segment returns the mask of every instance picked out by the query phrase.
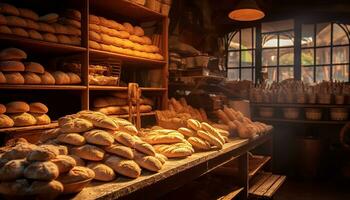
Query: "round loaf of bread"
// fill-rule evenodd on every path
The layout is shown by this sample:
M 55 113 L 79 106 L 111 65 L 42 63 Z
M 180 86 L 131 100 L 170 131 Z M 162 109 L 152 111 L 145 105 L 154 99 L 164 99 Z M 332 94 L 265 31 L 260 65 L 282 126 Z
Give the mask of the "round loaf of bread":
M 43 38 L 41 34 L 35 30 L 28 30 L 29 37 L 33 39 L 39 40 L 43 40 Z
M 69 156 L 65 155 L 58 155 L 58 156 L 50 161 L 56 164 L 59 170 L 60 174 L 68 172 L 74 167 L 76 166 L 76 162 L 75 159 Z
M 42 35 L 44 40 L 49 42 L 53 42 L 58 43 L 58 39 L 54 34 L 50 33 L 45 33 Z
M 59 15 L 56 13 L 50 13 L 39 17 L 38 21 L 49 23 L 54 23 L 58 21 Z
M 25 67 L 23 63 L 19 61 L 0 61 L 0 70 L 6 72 L 15 72 L 24 71 L 25 69 Z
M 91 145 L 86 144 L 86 145 L 81 146 L 79 147 L 75 147 L 71 149 L 71 154 L 78 156 L 83 159 L 93 161 L 99 161 L 103 160 L 105 152 L 104 151 L 104 150 L 98 147 Z
M 50 180 L 52 181 L 33 181 L 29 188 L 28 189 L 29 194 L 32 195 L 37 195 L 37 198 L 40 199 L 53 199 L 63 192 L 64 188 L 61 182 L 54 180 Z
M 2 25 L 0 27 L 0 33 L 7 34 L 12 34 L 12 31 L 9 27 Z
M 25 20 L 23 18 L 15 16 L 5 16 L 7 23 L 8 26 L 15 27 L 27 28 L 27 24 Z
M 10 150 L 6 152 L 2 155 L 2 159 L 13 160 L 18 159 L 22 159 L 26 158 L 27 155 L 31 152 L 37 148 L 37 146 L 33 144 L 31 144 L 27 142 L 19 142 Z
M 59 34 L 61 35 L 57 35 L 58 42 L 64 44 L 71 44 L 72 42 L 70 38 L 71 37 L 65 36 L 67 35 L 63 35 Z
M 58 141 L 64 143 L 72 145 L 80 146 L 85 144 L 86 142 L 85 138 L 79 134 L 75 133 L 69 133 L 65 134 L 60 134 L 57 138 Z
M 27 62 L 23 63 L 25 64 L 25 71 L 30 72 L 41 74 L 43 74 L 45 71 L 44 67 L 39 63 L 35 62 Z
M 30 109 L 29 105 L 25 102 L 21 101 L 12 101 L 14 102 L 9 102 L 11 103 L 6 104 L 6 113 L 19 113 L 28 112 Z
M 46 85 L 54 85 L 55 83 L 55 79 L 49 72 L 45 71 L 43 75 L 42 73 L 40 76 L 41 80 L 41 84 Z
M 35 21 L 28 19 L 23 19 L 25 20 L 27 24 L 27 30 L 28 32 L 31 30 L 28 30 L 29 29 L 36 30 L 37 32 L 40 28 L 39 24 Z
M 16 28 L 11 28 L 11 32 L 15 35 L 23 37 L 27 37 L 28 39 L 29 35 L 28 32 L 24 29 L 23 28 L 19 28 L 15 27 Z
M 5 16 L 0 14 L 0 25 L 6 25 L 7 23 L 7 21 L 5 17 L 3 17 Z
M 41 84 L 41 80 L 40 76 L 39 76 L 36 74 L 32 72 L 27 72 L 23 75 L 25 82 L 25 84 Z
M 0 3 L 0 13 L 8 15 L 12 15 L 17 16 L 20 14 L 18 9 L 14 6 L 10 4 L 4 3 Z
M 2 104 L 0 104 L 0 114 L 2 114 L 6 112 L 6 106 Z
M 86 167 L 78 166 L 76 166 L 70 170 L 67 174 L 61 175 L 58 179 L 61 183 L 66 184 L 72 183 L 85 181 L 86 180 L 92 179 L 96 176 L 95 175 L 94 171 Z
M 137 163 L 135 161 L 131 160 L 127 160 L 114 156 L 110 156 L 110 157 L 106 159 L 105 164 L 112 168 L 114 171 L 118 173 L 127 177 L 134 178 L 135 178 L 139 177 L 141 173 L 141 169 Z
M 70 84 L 70 77 L 65 73 L 61 71 L 56 71 L 52 74 L 55 79 L 55 84 L 62 85 L 66 84 Z
M 42 103 L 38 102 L 33 102 L 35 103 L 30 103 L 29 105 L 30 109 L 29 112 L 32 113 L 44 114 L 48 112 L 48 109 L 46 105 Z
M 58 168 L 53 162 L 47 161 L 45 162 L 34 162 L 29 165 L 24 171 L 24 176 L 29 179 L 40 180 L 47 180 L 47 181 L 55 179 L 59 176 L 59 172 Z
M 8 82 L 7 81 L 5 76 L 0 70 L 0 84 L 4 84 Z
M 101 163 L 93 163 L 95 162 L 87 164 L 87 167 L 94 171 L 95 175 L 94 179 L 96 180 L 103 181 L 111 181 L 115 179 L 116 178 L 116 174 L 114 173 L 113 169 L 112 169 L 106 165 Z
M 71 72 L 67 72 L 69 73 L 65 73 L 68 75 L 70 82 L 69 80 L 70 84 L 79 84 L 81 83 L 81 79 L 80 76 L 79 76 L 76 74 Z
M 8 181 L 17 179 L 22 177 L 25 169 L 28 164 L 28 163 L 25 159 L 22 159 L 18 160 L 14 160 L 8 161 L 5 165 L 0 168 L 0 180 L 3 181 Z
M 14 122 L 14 126 L 16 127 L 27 126 L 31 126 L 36 124 L 36 120 L 33 116 L 28 113 L 15 113 L 17 114 L 13 114 L 9 115 Z
M 48 161 L 52 159 L 56 158 L 56 157 L 59 153 L 57 148 L 48 148 L 44 146 L 45 147 L 39 147 L 33 151 L 28 154 L 27 156 L 27 160 L 31 162 L 34 161 Z
M 33 11 L 29 9 L 23 8 L 18 8 L 19 14 L 19 16 L 25 18 L 30 19 L 36 21 L 40 18 L 39 17 L 38 14 Z
M 36 125 L 46 125 L 51 123 L 51 121 L 50 117 L 46 114 L 31 113 L 36 120 Z
M 27 55 L 23 50 L 16 48 L 7 48 L 0 51 L 0 60 L 3 61 L 17 61 L 25 59 L 27 59 Z

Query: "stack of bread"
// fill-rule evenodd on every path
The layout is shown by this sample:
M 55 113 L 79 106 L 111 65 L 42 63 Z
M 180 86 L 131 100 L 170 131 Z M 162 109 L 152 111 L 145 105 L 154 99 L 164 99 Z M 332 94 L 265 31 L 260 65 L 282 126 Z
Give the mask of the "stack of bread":
M 27 58 L 27 54 L 23 50 L 16 48 L 7 48 L 0 51 L 0 84 L 40 84 L 44 85 L 59 84 L 81 84 L 81 78 L 77 74 L 70 72 L 55 71 L 51 73 L 45 70 L 45 69 L 40 63 L 34 62 L 21 62 Z
M 5 3 L 0 3 L 0 33 L 7 34 L 15 35 L 23 37 L 46 41 L 79 46 L 82 43 L 80 38 L 81 34 L 80 23 L 81 15 L 79 11 L 70 9 L 65 12 L 67 16 L 72 17 L 70 18 L 65 18 L 58 23 L 59 15 L 55 13 L 50 13 L 44 16 L 40 16 L 32 10 L 25 8 L 16 8 L 15 6 Z M 70 19 L 73 17 L 75 19 Z
M 91 180 L 95 175 L 93 171 L 84 167 L 77 167 L 76 162 L 73 158 L 67 155 L 67 148 L 64 146 L 43 144 L 38 146 L 33 144 L 28 143 L 25 139 L 20 138 L 16 141 L 14 141 L 1 148 L 0 169 L 0 193 L 14 198 L 14 196 L 34 196 L 40 199 L 53 199 L 62 192 L 68 189 L 67 183 L 73 183 Z
M 249 118 L 245 117 L 242 113 L 226 106 L 224 106 L 223 110 L 220 109 L 215 112 L 217 116 L 223 124 L 225 124 L 226 128 L 224 126 L 220 125 L 218 126 L 223 129 L 228 129 L 232 132 L 238 133 L 239 137 L 244 138 L 253 138 L 268 131 L 272 129 L 272 126 L 259 122 L 252 122 Z
M 155 172 L 159 171 L 162 167 L 166 159 L 164 156 L 157 154 L 151 145 L 145 142 L 139 138 L 137 129 L 128 121 L 114 117 L 109 117 L 99 112 L 87 111 L 82 111 L 76 114 L 63 117 L 58 120 L 59 128 L 50 131 L 42 136 L 41 141 L 47 143 L 65 145 L 69 147 L 69 153 L 72 157 L 76 158 L 79 165 L 85 165 L 96 173 L 95 179 L 102 181 L 112 181 L 117 177 L 116 173 L 131 178 L 136 178 L 140 176 L 142 168 Z
M 108 68 L 110 67 L 99 65 L 90 65 L 89 68 L 89 84 L 93 85 L 97 85 L 106 86 L 104 85 L 113 86 L 118 85 L 119 81 L 119 77 L 115 76 L 110 76 L 105 74 L 107 73 L 104 72 L 108 72 Z
M 129 23 L 125 23 L 121 24 L 113 20 L 106 19 L 106 18 L 93 15 L 90 15 L 89 34 L 90 41 L 89 42 L 90 48 L 128 55 L 138 57 L 151 59 L 156 60 L 164 60 L 163 56 L 160 53 L 160 48 L 152 44 L 152 40 L 148 37 L 144 35 L 144 30 L 138 26 L 134 26 Z
M 37 102 L 32 103 L 28 104 L 25 102 L 19 101 L 15 101 L 7 104 L 6 105 L 0 104 L 0 128 L 6 128 L 15 126 L 16 127 L 28 126 L 37 125 L 43 125 L 50 124 L 51 120 L 47 114 L 48 110 L 47 106 L 41 103 Z
M 129 113 L 128 98 L 127 93 L 123 93 L 117 92 L 119 93 L 113 93 L 109 96 L 104 96 L 98 97 L 93 100 L 93 110 L 103 113 L 107 115 L 122 115 L 127 114 Z M 143 113 L 151 112 L 153 104 L 154 104 L 152 100 L 147 98 L 142 98 L 140 101 L 140 112 Z M 136 110 L 135 106 L 133 106 L 132 110 L 135 114 Z

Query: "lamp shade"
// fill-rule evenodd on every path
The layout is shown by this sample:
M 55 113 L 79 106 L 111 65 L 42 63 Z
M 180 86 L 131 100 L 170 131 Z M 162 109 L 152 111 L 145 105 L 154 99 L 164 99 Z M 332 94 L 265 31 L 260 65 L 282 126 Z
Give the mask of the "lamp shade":
M 233 11 L 230 12 L 228 16 L 232 19 L 238 21 L 252 21 L 262 19 L 265 15 L 265 13 L 260 9 L 255 0 L 241 0 L 238 4 Z

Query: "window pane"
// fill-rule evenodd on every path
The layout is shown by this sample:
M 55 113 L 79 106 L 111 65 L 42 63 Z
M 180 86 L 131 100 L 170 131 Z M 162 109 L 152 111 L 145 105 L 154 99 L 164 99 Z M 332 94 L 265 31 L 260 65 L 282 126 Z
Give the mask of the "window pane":
M 242 35 L 241 42 L 242 42 L 241 44 L 241 48 L 244 49 L 251 49 L 253 48 L 252 39 L 252 28 L 247 28 L 249 29 L 242 29 L 241 31 Z
M 269 82 L 277 81 L 277 70 L 274 66 L 273 68 L 263 68 L 262 70 L 262 74 L 264 78 L 265 79 L 269 80 Z
M 349 41 L 344 30 L 337 24 L 333 24 L 333 43 L 334 45 L 349 44 Z
M 229 47 L 229 49 L 234 50 L 239 50 L 239 30 L 238 32 L 234 34 L 234 36 L 231 41 Z
M 263 49 L 262 54 L 262 66 L 276 66 L 277 64 L 277 49 Z
M 316 42 L 316 46 L 325 46 L 330 45 L 331 35 L 331 24 L 329 23 L 320 23 L 322 24 L 317 24 L 317 31 Z
M 332 77 L 333 75 L 333 80 L 348 82 L 349 78 L 349 66 L 347 65 L 334 65 L 333 68 L 333 73 Z
M 262 46 L 263 48 L 268 47 L 277 47 L 278 43 L 277 35 L 273 34 L 264 34 L 262 38 L 263 43 Z
M 302 81 L 306 83 L 313 83 L 314 81 L 314 67 L 302 67 Z
M 279 61 L 279 65 L 293 65 L 294 63 L 294 48 L 282 48 L 284 49 L 280 49 L 280 50 L 279 57 L 280 55 Z
M 316 82 L 322 82 L 323 80 L 328 81 L 330 80 L 330 67 L 328 66 L 324 66 L 326 67 L 316 67 Z
M 281 33 L 279 37 L 279 46 L 281 47 L 294 46 L 294 32 L 287 32 L 285 33 Z
M 330 64 L 330 48 L 317 48 L 316 51 L 316 64 Z
M 228 63 L 228 68 L 239 67 L 239 51 L 235 51 L 233 52 L 229 52 Z
M 241 69 L 241 80 L 248 80 L 252 81 L 252 71 L 251 67 L 250 69 L 243 69 L 245 68 Z
M 262 24 L 262 33 L 271 32 L 279 31 L 288 30 L 294 29 L 294 20 L 292 19 L 288 20 L 284 20 L 271 22 L 263 23 Z
M 242 51 L 241 54 L 241 66 L 244 67 L 252 66 L 253 65 L 254 55 L 251 54 L 254 53 L 250 50 L 246 50 L 248 51 Z
M 349 46 L 346 46 L 342 47 L 334 47 L 333 50 L 333 64 L 342 63 L 348 63 L 349 61 Z
M 314 63 L 314 49 L 302 49 L 302 58 L 301 62 L 303 66 L 308 65 L 313 65 Z
M 286 79 L 289 79 L 294 77 L 293 67 L 280 67 L 279 70 L 279 80 L 280 82 Z
M 301 43 L 303 47 L 310 47 L 314 46 L 314 27 L 315 25 L 313 24 L 309 24 L 311 25 L 302 25 L 302 39 Z
M 239 69 L 228 69 L 228 79 L 231 80 L 238 80 L 239 78 Z

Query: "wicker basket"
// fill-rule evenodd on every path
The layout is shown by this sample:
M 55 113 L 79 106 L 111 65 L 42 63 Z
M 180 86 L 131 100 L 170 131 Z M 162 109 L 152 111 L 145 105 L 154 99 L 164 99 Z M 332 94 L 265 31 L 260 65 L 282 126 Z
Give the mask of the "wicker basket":
M 335 95 L 335 104 L 340 104 L 338 105 L 343 104 L 345 103 L 345 96 L 343 95 Z
M 283 108 L 283 112 L 284 118 L 289 119 L 295 119 L 299 118 L 300 109 L 296 108 Z
M 270 118 L 273 117 L 274 113 L 274 109 L 271 107 L 260 107 L 259 110 L 259 115 L 262 117 Z
M 318 95 L 317 97 L 319 105 L 320 104 L 330 104 L 331 102 L 331 94 L 321 94 L 323 95 Z
M 305 116 L 307 120 L 321 120 L 322 118 L 322 113 L 321 109 L 315 108 L 306 108 L 305 111 Z
M 340 121 L 344 121 L 348 119 L 348 110 L 345 108 L 331 108 L 331 119 L 333 120 Z

